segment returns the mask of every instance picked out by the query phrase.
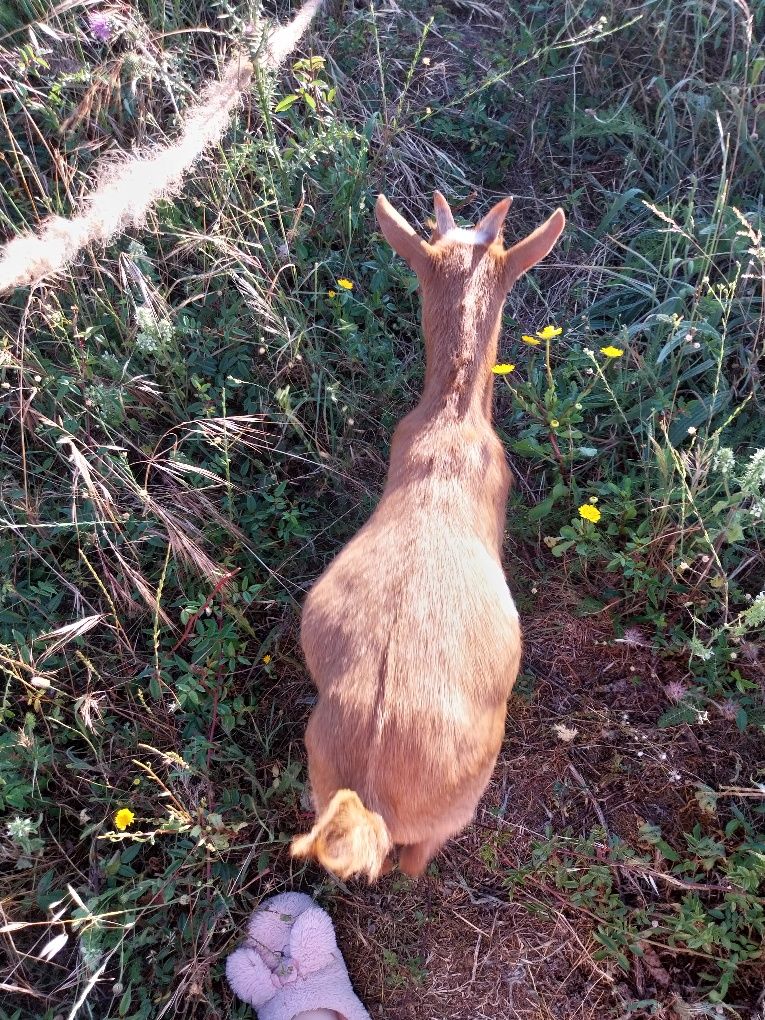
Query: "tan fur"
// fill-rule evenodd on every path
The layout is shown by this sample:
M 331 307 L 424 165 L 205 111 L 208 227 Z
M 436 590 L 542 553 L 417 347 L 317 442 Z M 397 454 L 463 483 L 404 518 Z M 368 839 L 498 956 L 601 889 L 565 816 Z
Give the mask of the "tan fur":
M 435 194 L 437 229 L 426 243 L 380 195 L 376 212 L 384 236 L 417 272 L 422 292 L 426 367 L 424 391 L 417 407 L 401 421 L 393 436 L 388 477 L 378 509 L 313 586 L 304 606 L 300 643 L 320 696 L 306 731 L 310 778 L 318 819 L 311 833 L 294 841 L 293 853 L 314 858 L 340 876 L 363 874 L 373 881 L 383 869 L 391 845 L 403 845 L 399 866 L 409 874 L 420 875 L 442 844 L 470 821 L 491 775 L 503 737 L 506 703 L 517 674 L 522 649 L 518 616 L 500 565 L 510 473 L 491 421 L 492 387 L 500 317 L 505 297 L 515 280 L 549 252 L 566 222 L 561 209 L 525 240 L 506 252 L 498 238 L 510 200 L 499 203 L 471 233 L 456 227 L 443 197 Z

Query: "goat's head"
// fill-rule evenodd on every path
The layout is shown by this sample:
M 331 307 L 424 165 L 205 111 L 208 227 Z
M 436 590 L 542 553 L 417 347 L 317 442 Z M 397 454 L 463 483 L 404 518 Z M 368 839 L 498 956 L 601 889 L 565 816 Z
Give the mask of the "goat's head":
M 506 198 L 497 203 L 474 228 L 457 227 L 449 206 L 442 194 L 436 190 L 434 197 L 436 227 L 428 240 L 423 239 L 381 194 L 376 202 L 376 215 L 383 234 L 393 248 L 417 274 L 423 298 L 423 310 L 426 322 L 432 316 L 443 322 L 452 322 L 469 314 L 475 329 L 491 328 L 497 323 L 504 299 L 516 280 L 548 254 L 565 226 L 565 215 L 560 207 L 540 226 L 521 241 L 506 249 L 502 242 L 502 228 L 513 199 Z

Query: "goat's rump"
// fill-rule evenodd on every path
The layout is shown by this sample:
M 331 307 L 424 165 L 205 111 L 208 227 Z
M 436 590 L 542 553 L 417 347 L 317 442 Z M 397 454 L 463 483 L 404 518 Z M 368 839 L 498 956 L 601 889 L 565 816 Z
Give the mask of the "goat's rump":
M 466 700 L 486 708 L 506 699 L 515 674 L 520 647 L 520 630 L 517 613 L 500 564 L 477 537 L 433 534 L 428 527 L 414 525 L 402 541 L 382 528 L 363 528 L 323 574 L 308 595 L 302 616 L 301 643 L 312 678 L 321 692 L 332 692 L 341 701 L 378 710 L 381 703 L 404 712 L 406 705 L 417 705 L 420 710 L 432 709 L 436 715 L 462 717 Z
M 461 718 L 425 709 L 413 714 L 409 707 L 386 706 L 384 718 L 332 694 L 320 696 L 305 736 L 312 764 L 320 762 L 316 776 L 321 775 L 321 789 L 314 789 L 320 809 L 338 789 L 353 788 L 367 808 L 382 815 L 395 843 L 413 843 L 440 833 L 446 838 L 464 826 L 471 818 L 477 802 L 488 781 L 500 747 L 504 731 L 505 701 L 481 712 L 470 710 Z

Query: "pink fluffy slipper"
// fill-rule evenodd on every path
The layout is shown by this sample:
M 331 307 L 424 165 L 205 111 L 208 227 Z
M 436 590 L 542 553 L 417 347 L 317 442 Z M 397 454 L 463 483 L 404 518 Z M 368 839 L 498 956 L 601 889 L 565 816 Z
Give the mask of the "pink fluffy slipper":
M 227 978 L 235 994 L 256 1009 L 261 1020 L 372 1020 L 353 991 L 344 961 L 337 946 L 333 925 L 329 915 L 308 896 L 300 893 L 285 893 L 264 901 L 253 914 L 249 924 L 247 942 L 228 957 L 226 968 Z

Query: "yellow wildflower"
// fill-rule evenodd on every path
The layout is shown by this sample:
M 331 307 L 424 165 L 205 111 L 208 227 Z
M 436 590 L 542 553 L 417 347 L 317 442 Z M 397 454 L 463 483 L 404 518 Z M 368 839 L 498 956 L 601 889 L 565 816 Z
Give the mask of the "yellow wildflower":
M 557 428 L 561 425 L 560 424 L 559 420 L 555 419 L 551 419 L 550 424 L 551 428 Z
M 501 363 L 496 365 L 492 368 L 492 372 L 497 375 L 506 375 L 510 373 L 515 369 L 515 365 L 505 363 Z
M 609 358 L 616 358 L 621 357 L 624 353 L 623 349 L 618 348 L 612 345 L 600 348 L 602 354 Z
M 522 335 L 521 340 L 525 343 L 532 346 L 536 346 L 540 345 L 541 341 L 538 337 L 526 335 Z
M 327 291 L 329 299 L 330 298 L 332 298 L 336 297 L 336 291 L 332 289 L 331 289 Z
M 562 328 L 551 325 L 548 325 L 536 334 L 541 340 L 547 341 L 559 336 L 562 332 Z
M 270 664 L 271 658 L 272 658 L 270 654 L 267 654 L 263 656 L 262 662 L 266 665 Z
M 588 503 L 579 507 L 578 512 L 583 519 L 596 524 L 601 518 L 601 513 L 599 509 L 593 505 Z
M 114 825 L 118 830 L 123 831 L 135 821 L 135 814 L 128 808 L 121 808 L 114 814 Z
M 344 278 L 337 279 L 338 286 L 344 290 L 351 291 L 354 287 L 353 282 L 348 279 Z

